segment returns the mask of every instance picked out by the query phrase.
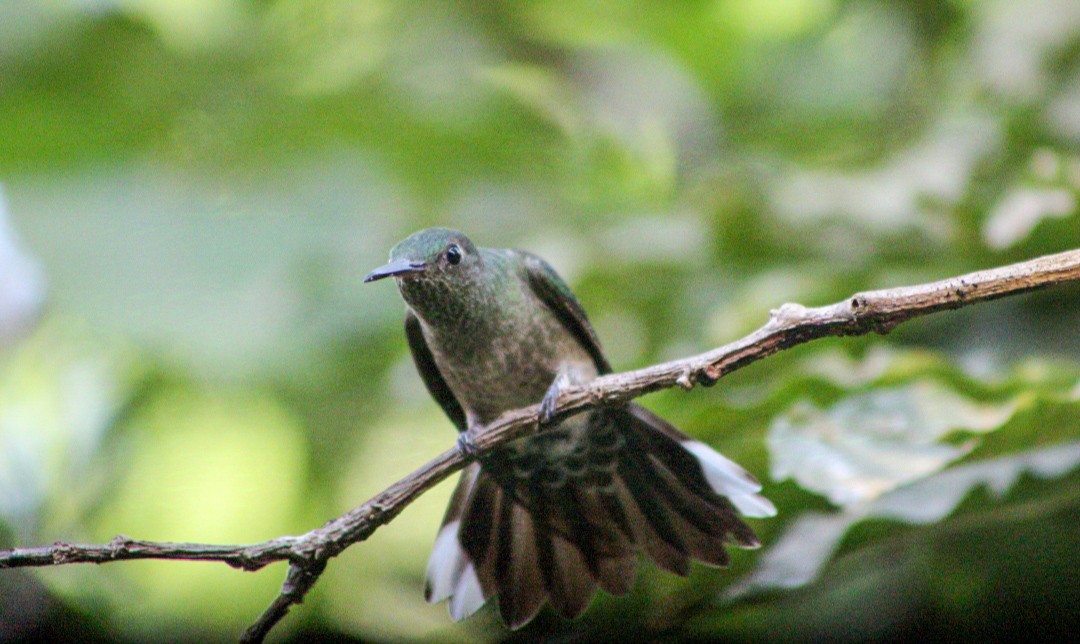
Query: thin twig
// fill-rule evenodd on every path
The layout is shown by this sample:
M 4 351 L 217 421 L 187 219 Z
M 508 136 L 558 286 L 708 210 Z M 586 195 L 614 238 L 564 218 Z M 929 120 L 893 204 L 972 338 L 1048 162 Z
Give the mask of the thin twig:
M 286 616 L 292 605 L 301 603 L 305 595 L 314 585 L 324 570 L 327 563 L 325 559 L 309 564 L 291 563 L 282 590 L 272 603 L 260 616 L 243 634 L 240 639 L 241 643 L 254 642 L 262 642 L 271 629 L 282 619 Z
M 886 333 L 901 322 L 928 314 L 1068 282 L 1080 282 L 1080 249 L 922 285 L 864 292 L 828 306 L 810 308 L 788 303 L 771 312 L 768 323 L 740 340 L 699 355 L 632 371 L 601 376 L 586 386 L 568 389 L 560 395 L 557 408 L 560 416 L 598 405 L 617 405 L 653 391 L 678 386 L 689 389 L 696 384 L 710 386 L 726 374 L 785 349 L 821 337 Z M 257 570 L 274 561 L 289 560 L 290 566 L 281 593 L 244 635 L 243 641 L 260 642 L 317 581 L 329 559 L 371 535 L 376 529 L 392 520 L 413 500 L 466 465 L 467 458 L 452 448 L 360 506 L 301 536 L 287 536 L 252 545 L 236 546 L 140 541 L 120 536 L 103 545 L 55 543 L 49 546 L 0 550 L 0 568 L 107 562 L 134 559 L 177 559 L 219 561 L 244 570 Z M 538 405 L 505 413 L 476 435 L 476 455 L 487 453 L 499 445 L 536 430 Z

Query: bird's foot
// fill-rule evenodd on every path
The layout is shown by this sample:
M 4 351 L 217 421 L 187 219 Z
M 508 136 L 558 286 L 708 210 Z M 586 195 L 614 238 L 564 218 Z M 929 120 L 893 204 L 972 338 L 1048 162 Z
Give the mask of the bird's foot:
M 540 429 L 550 426 L 556 419 L 556 410 L 559 397 L 561 393 L 570 383 L 569 377 L 564 373 L 560 373 L 555 378 L 547 390 L 540 404 L 538 419 L 538 425 Z
M 468 461 L 476 460 L 480 454 L 480 450 L 475 441 L 476 433 L 470 428 L 458 434 L 456 445 L 459 453 Z

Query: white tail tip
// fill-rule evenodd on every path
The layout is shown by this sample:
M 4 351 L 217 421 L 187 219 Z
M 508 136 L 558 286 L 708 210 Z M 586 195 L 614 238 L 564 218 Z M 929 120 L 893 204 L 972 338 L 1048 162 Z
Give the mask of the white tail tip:
M 743 516 L 758 518 L 772 517 L 778 513 L 775 507 L 768 499 L 756 493 L 761 490 L 761 484 L 747 471 L 709 446 L 699 441 L 685 441 L 681 444 L 697 459 L 710 486 L 719 494 L 728 498 Z

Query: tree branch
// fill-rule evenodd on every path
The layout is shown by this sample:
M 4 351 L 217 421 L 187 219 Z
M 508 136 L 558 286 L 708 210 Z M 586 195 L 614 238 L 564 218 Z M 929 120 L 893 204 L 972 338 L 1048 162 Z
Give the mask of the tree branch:
M 650 392 L 676 386 L 691 390 L 695 384 L 709 386 L 728 373 L 780 351 L 821 337 L 886 333 L 901 322 L 925 315 L 1068 282 L 1080 282 L 1080 248 L 1011 265 L 921 285 L 860 293 L 831 305 L 813 308 L 788 303 L 771 312 L 769 322 L 746 337 L 703 354 L 632 371 L 602 376 L 582 387 L 568 389 L 560 395 L 557 408 L 561 417 L 598 405 L 618 405 Z M 243 641 L 259 642 L 315 584 L 330 559 L 395 518 L 410 502 L 466 465 L 467 458 L 452 448 L 357 508 L 301 536 L 286 536 L 247 546 L 234 546 L 141 541 L 119 536 L 102 546 L 58 543 L 48 546 L 0 550 L 0 568 L 9 568 L 140 559 L 174 559 L 218 561 L 251 572 L 277 560 L 291 562 L 280 596 L 243 635 Z M 474 443 L 479 456 L 504 443 L 537 430 L 538 405 L 505 413 L 478 434 Z

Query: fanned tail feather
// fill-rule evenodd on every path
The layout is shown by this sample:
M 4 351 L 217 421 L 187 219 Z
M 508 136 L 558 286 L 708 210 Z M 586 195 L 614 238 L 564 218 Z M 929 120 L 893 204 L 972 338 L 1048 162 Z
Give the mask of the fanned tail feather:
M 564 617 L 573 618 L 584 612 L 598 585 L 614 595 L 627 593 L 635 582 L 638 554 L 644 552 L 663 569 L 685 576 L 693 559 L 714 566 L 726 566 L 730 558 L 724 546 L 757 547 L 760 541 L 738 515 L 772 516 L 776 508 L 757 493 L 761 486 L 750 474 L 703 443 L 696 442 L 644 408 L 631 404 L 622 409 L 593 411 L 586 434 L 586 448 L 555 464 L 562 466 L 559 477 L 539 466 L 524 470 L 513 464 L 511 451 L 499 452 L 465 470 L 450 504 L 428 565 L 427 599 L 433 603 L 449 598 L 451 614 L 456 621 L 472 614 L 494 595 L 502 618 L 512 629 L 527 624 L 548 601 Z

